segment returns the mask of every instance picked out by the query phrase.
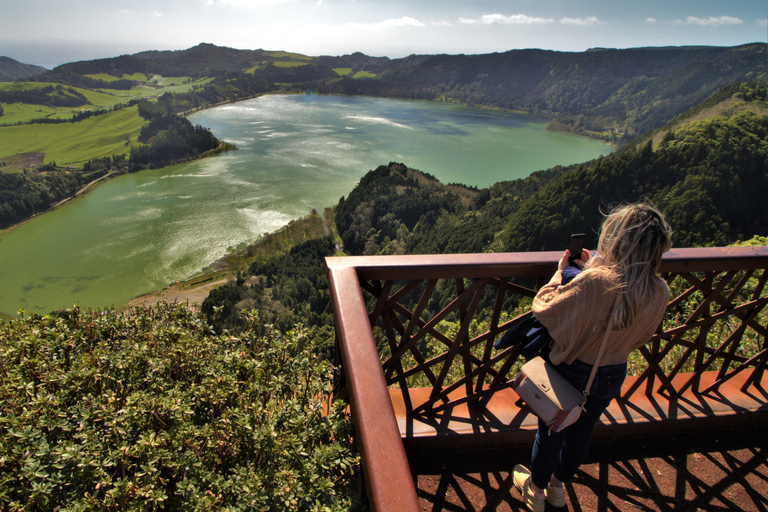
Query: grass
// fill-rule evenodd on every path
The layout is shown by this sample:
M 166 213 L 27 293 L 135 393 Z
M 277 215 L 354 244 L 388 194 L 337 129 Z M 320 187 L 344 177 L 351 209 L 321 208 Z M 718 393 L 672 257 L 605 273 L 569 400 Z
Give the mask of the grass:
M 136 73 L 129 75 L 124 74 L 119 77 L 112 75 L 104 73 L 98 74 L 92 74 L 84 75 L 92 79 L 102 80 L 106 82 L 111 82 L 123 79 L 146 82 L 148 77 L 142 73 Z
M 54 161 L 59 165 L 70 165 L 79 166 L 93 158 L 123 154 L 128 154 L 131 144 L 137 143 L 138 134 L 145 122 L 138 114 L 138 108 L 134 106 L 104 115 L 92 117 L 81 122 L 50 125 L 38 124 L 0 127 L 0 139 L 2 143 L 0 158 L 22 153 L 45 153 L 45 164 Z
M 312 57 L 296 53 L 287 52 L 283 51 L 268 51 L 263 54 L 273 58 L 290 58 L 292 59 L 308 61 L 312 59 Z
M 88 99 L 89 105 L 78 107 L 54 107 L 21 103 L 3 104 L 4 114 L 0 119 L 0 141 L 0 158 L 4 161 L 20 153 L 45 153 L 45 164 L 54 161 L 59 165 L 80 166 L 92 158 L 124 154 L 128 154 L 131 144 L 137 142 L 138 133 L 145 122 L 139 115 L 136 107 L 126 108 L 104 115 L 93 117 L 81 122 L 51 125 L 39 124 L 18 124 L 41 118 L 60 119 L 70 119 L 76 113 L 94 109 L 108 109 L 116 105 L 124 104 L 133 98 L 154 97 L 167 92 L 180 93 L 190 91 L 194 86 L 208 84 L 213 78 L 193 80 L 189 77 L 163 77 L 155 74 L 146 85 L 137 85 L 128 91 L 92 90 L 73 87 Z M 0 90 L 31 90 L 59 84 L 27 82 L 0 83 Z M 122 77 L 145 82 L 148 78 L 141 73 Z M 106 80 L 118 78 L 104 73 L 91 77 Z M 10 162 L 3 172 L 14 172 L 13 166 Z
M 276 67 L 284 68 L 299 67 L 304 66 L 308 64 L 308 62 L 283 61 L 277 61 L 271 63 Z
M 85 96 L 90 104 L 77 107 L 53 107 L 41 105 L 19 103 L 3 104 L 4 114 L 0 119 L 0 124 L 8 125 L 28 122 L 34 119 L 48 118 L 57 119 L 68 119 L 77 113 L 88 110 L 109 108 L 127 101 L 126 96 L 110 92 L 91 90 L 73 87 L 77 91 Z M 56 83 L 45 83 L 23 82 L 21 83 L 0 83 L 0 90 L 30 90 L 39 89 L 51 85 L 55 87 Z M 137 96 L 136 94 L 127 94 L 128 99 Z M 153 94 L 157 94 L 156 90 L 152 90 Z
M 334 70 L 338 75 L 343 76 L 344 76 L 348 75 L 352 73 L 352 68 L 333 68 L 333 72 Z
M 356 79 L 363 78 L 373 78 L 377 76 L 375 73 L 373 73 L 365 71 L 361 71 L 356 73 L 356 74 L 352 77 Z

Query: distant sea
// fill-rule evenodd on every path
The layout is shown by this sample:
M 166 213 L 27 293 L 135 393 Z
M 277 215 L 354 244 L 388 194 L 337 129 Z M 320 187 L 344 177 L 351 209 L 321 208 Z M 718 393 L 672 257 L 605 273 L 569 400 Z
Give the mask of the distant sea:
M 132 54 L 148 50 L 161 50 L 166 49 L 150 43 L 113 43 L 81 41 L 21 41 L 0 39 L 0 56 L 9 57 L 21 63 L 41 66 L 47 69 L 52 69 L 62 64 L 80 61 L 115 57 L 127 54 Z

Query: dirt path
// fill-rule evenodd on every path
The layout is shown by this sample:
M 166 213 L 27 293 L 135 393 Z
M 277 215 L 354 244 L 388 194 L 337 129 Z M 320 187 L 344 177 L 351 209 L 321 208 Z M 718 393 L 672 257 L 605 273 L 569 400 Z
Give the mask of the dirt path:
M 199 285 L 191 286 L 185 283 L 180 283 L 172 285 L 160 291 L 137 297 L 128 302 L 127 307 L 144 306 L 150 306 L 160 302 L 175 303 L 173 302 L 186 303 L 190 306 L 196 305 L 200 306 L 211 290 L 226 283 L 229 278 L 224 278 L 203 283 Z

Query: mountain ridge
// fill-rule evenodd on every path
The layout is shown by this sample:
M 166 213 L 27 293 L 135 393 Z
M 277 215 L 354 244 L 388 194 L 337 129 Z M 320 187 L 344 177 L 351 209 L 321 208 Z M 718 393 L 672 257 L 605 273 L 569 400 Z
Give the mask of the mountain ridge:
M 411 55 L 400 59 L 367 56 L 359 52 L 341 56 L 309 56 L 280 51 L 244 50 L 201 43 L 185 50 L 140 52 L 132 55 L 64 64 L 33 78 L 39 81 L 67 80 L 67 73 L 82 75 L 113 73 L 119 78 L 136 73 L 200 77 L 235 72 L 252 74 L 277 84 L 286 92 L 302 92 L 308 89 L 322 93 L 436 100 L 538 114 L 553 118 L 552 128 L 601 139 L 620 145 L 660 126 L 703 101 L 720 88 L 731 83 L 749 80 L 768 80 L 766 43 L 753 43 L 735 46 L 680 46 L 592 49 L 582 52 L 565 52 L 532 48 L 476 55 L 452 54 Z
M 8 82 L 36 75 L 47 71 L 45 67 L 28 64 L 25 64 L 6 56 L 0 56 L 0 82 Z

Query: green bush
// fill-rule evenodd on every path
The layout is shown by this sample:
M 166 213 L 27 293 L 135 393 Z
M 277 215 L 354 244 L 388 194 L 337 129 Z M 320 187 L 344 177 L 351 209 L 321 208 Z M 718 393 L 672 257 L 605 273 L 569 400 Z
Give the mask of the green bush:
M 203 320 L 181 305 L 166 305 L 128 311 L 86 311 L 78 307 L 46 316 L 0 321 L 0 510 L 347 510 L 352 507 L 350 485 L 359 461 L 351 446 L 351 426 L 343 403 L 330 402 L 334 368 L 314 355 L 313 342 L 298 329 L 285 335 L 250 328 L 237 336 L 213 334 Z

